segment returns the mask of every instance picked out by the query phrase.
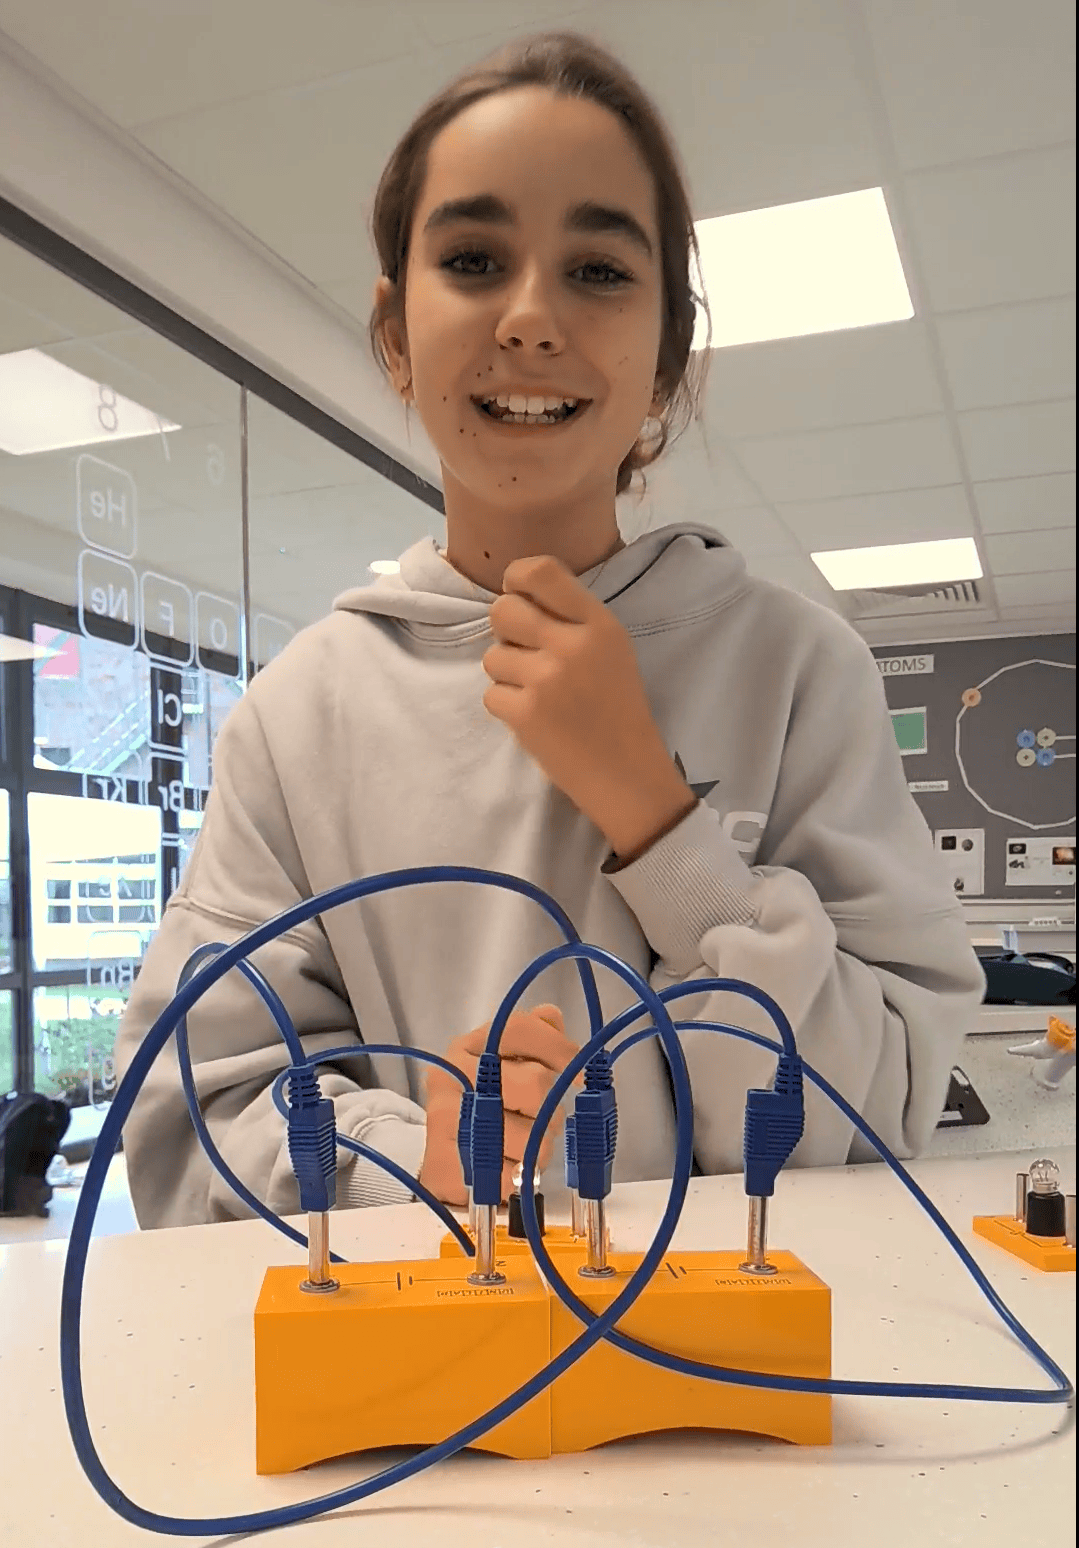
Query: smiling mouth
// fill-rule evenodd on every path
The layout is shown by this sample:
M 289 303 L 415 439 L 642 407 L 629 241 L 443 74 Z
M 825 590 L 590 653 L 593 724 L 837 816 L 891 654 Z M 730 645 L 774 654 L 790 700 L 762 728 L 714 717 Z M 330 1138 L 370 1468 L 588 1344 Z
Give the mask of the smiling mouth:
M 509 428 L 555 428 L 581 416 L 590 404 L 591 400 L 580 399 L 573 408 L 557 417 L 544 416 L 539 418 L 525 415 L 511 415 L 495 416 L 479 399 L 470 399 L 478 411 L 489 423 Z

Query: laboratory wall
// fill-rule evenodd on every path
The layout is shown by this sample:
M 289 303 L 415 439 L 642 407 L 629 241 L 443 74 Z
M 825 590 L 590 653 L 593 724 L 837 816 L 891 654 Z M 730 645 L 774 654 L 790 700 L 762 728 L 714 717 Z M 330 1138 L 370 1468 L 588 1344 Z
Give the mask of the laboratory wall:
M 905 649 L 893 646 L 874 648 L 909 785 L 933 833 L 935 845 L 955 891 L 962 899 L 1008 903 L 1043 901 L 1048 915 L 1074 903 L 1076 758 L 1075 723 L 1075 634 L 955 640 Z

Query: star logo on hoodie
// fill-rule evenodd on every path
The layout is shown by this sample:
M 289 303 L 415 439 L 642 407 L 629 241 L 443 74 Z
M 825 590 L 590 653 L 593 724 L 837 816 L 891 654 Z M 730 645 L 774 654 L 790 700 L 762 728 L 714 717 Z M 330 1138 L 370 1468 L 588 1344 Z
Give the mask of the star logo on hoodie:
M 673 755 L 674 762 L 680 774 L 699 801 L 705 799 L 719 783 L 718 778 L 698 783 L 689 782 L 680 756 L 676 751 Z

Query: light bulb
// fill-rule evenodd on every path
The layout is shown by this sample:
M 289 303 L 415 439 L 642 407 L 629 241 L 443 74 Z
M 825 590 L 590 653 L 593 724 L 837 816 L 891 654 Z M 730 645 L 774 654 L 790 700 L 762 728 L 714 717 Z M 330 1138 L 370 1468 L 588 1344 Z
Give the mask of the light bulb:
M 1059 1169 L 1053 1161 L 1048 1159 L 1042 1159 L 1032 1162 L 1029 1171 L 1031 1187 L 1036 1194 L 1051 1194 L 1058 1191 L 1059 1175 Z
M 523 1163 L 519 1163 L 512 1174 L 512 1188 L 515 1193 L 520 1194 L 523 1181 Z M 538 1169 L 534 1175 L 534 1191 L 539 1193 L 542 1183 L 542 1176 Z

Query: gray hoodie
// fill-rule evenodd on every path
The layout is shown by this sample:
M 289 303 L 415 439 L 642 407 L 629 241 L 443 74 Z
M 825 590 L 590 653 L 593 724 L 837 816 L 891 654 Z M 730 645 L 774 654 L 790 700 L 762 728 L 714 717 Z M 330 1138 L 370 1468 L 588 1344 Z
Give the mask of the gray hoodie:
M 924 1151 L 942 1110 L 950 1069 L 985 991 L 982 971 L 904 774 L 876 665 L 865 643 L 840 617 L 795 593 L 747 575 L 743 558 L 710 528 L 684 523 L 649 532 L 583 577 L 631 634 L 654 717 L 699 804 L 641 858 L 620 867 L 599 833 L 482 706 L 492 595 L 459 575 L 426 537 L 402 555 L 400 573 L 346 593 L 255 678 L 219 733 L 201 837 L 147 952 L 116 1042 L 120 1073 L 170 998 L 187 957 L 205 941 L 231 941 L 302 899 L 362 876 L 437 864 L 476 866 L 528 879 L 558 900 L 586 942 L 608 949 L 660 989 L 705 975 L 746 979 L 778 1000 L 792 1023 L 801 1052 L 903 1158 Z M 553 922 L 533 901 L 492 887 L 438 882 L 353 902 L 280 937 L 252 957 L 282 998 L 308 1051 L 387 1042 L 442 1052 L 454 1038 L 489 1021 L 518 973 L 562 939 Z M 228 973 L 188 1016 L 196 1085 L 211 1134 L 233 1171 L 276 1212 L 300 1208 L 271 1082 L 289 1059 L 268 1013 L 246 979 Z M 132 1197 L 143 1228 L 221 1220 L 250 1214 L 205 1159 L 189 1120 L 171 1038 L 138 1097 L 123 1135 Z M 319 1066 L 322 1089 L 335 1103 L 337 1128 L 419 1172 L 426 1137 L 419 1066 L 397 1058 L 363 1055 Z M 705 1174 L 740 1170 L 745 1091 L 771 1083 L 775 1056 L 751 1044 L 701 1031 L 683 1037 L 694 1092 L 695 1162 Z M 658 1043 L 648 1040 L 616 1066 L 620 1125 L 615 1181 L 669 1176 L 675 1139 L 670 1084 Z M 805 1131 L 792 1164 L 833 1166 L 872 1155 L 844 1118 L 807 1084 Z M 582 1044 L 590 1032 L 577 967 L 563 962 L 536 981 L 517 1008 L 559 1004 L 569 1037 Z M 410 1195 L 377 1168 L 340 1150 L 338 1207 L 398 1202 Z M 765 1013 L 744 997 L 705 993 L 677 1002 L 675 1018 L 725 1021 L 775 1036 Z M 595 968 L 605 1021 L 634 1001 L 624 981 Z

